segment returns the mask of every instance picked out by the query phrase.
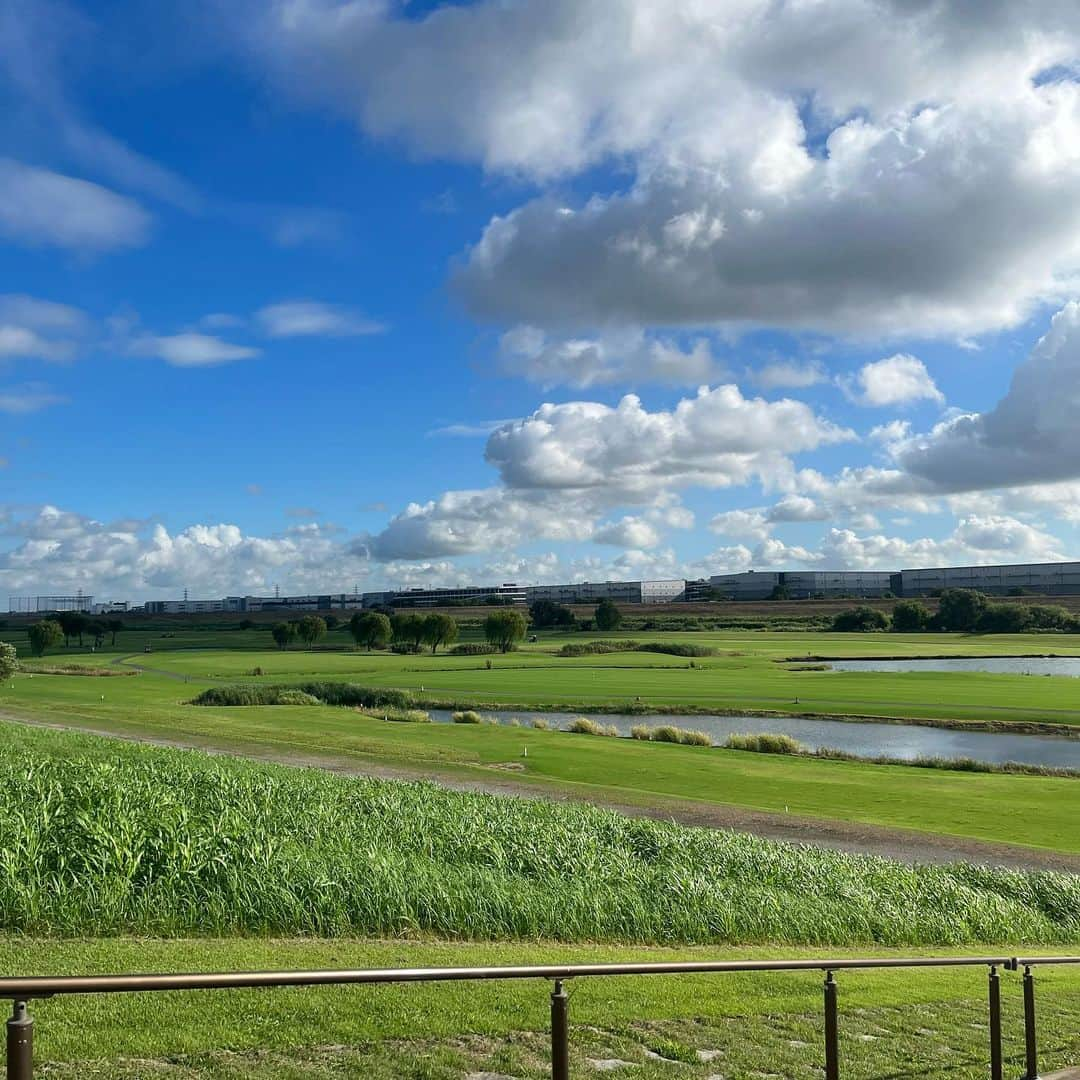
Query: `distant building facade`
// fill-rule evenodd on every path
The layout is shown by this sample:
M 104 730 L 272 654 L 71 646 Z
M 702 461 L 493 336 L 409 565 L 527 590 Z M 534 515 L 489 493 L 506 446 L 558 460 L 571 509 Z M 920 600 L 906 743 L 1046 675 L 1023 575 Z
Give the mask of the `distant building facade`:
M 748 571 L 739 573 L 713 576 L 708 580 L 712 594 L 732 600 L 755 601 L 781 595 L 796 599 L 857 597 L 877 597 L 896 592 L 896 575 L 889 571 Z
M 1027 564 L 904 570 L 900 572 L 900 594 L 906 597 L 926 597 L 947 588 L 964 588 L 973 589 L 992 595 L 1003 595 L 1030 593 L 1048 595 L 1080 595 L 1080 562 L 1061 563 Z

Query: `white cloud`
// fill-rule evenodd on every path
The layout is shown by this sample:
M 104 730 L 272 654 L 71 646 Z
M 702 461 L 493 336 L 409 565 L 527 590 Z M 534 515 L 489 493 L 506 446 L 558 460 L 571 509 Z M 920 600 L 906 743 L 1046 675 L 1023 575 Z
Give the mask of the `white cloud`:
M 904 405 L 927 399 L 943 404 L 944 398 L 922 361 L 912 355 L 900 353 L 878 361 L 865 364 L 850 381 L 841 382 L 853 401 L 869 407 L 879 407 Z
M 274 338 L 309 336 L 343 337 L 376 334 L 384 332 L 386 328 L 381 324 L 366 318 L 348 308 L 311 300 L 296 300 L 269 305 L 256 312 L 255 319 L 267 336 Z
M 171 335 L 145 335 L 137 338 L 130 344 L 130 351 L 134 355 L 160 359 L 173 366 L 180 367 L 198 367 L 215 366 L 260 355 L 258 349 L 226 342 L 215 336 L 192 332 Z
M 642 518 L 633 516 L 625 516 L 620 520 L 601 525 L 598 529 L 593 538 L 598 543 L 633 549 L 646 549 L 656 547 L 661 541 L 660 535 L 654 526 Z
M 591 401 L 541 405 L 531 416 L 493 432 L 485 454 L 509 488 L 555 490 L 580 489 L 602 491 L 615 500 L 630 493 L 640 500 L 683 486 L 723 487 L 758 479 L 769 481 L 782 479 L 791 469 L 788 455 L 847 440 L 852 434 L 815 415 L 807 405 L 787 399 L 775 402 L 744 397 L 735 385 L 724 385 L 711 390 L 702 386 L 696 397 L 683 399 L 670 411 L 648 412 L 635 394 L 623 397 L 615 408 Z
M 0 387 L 0 412 L 17 415 L 30 414 L 51 406 L 66 403 L 68 399 L 64 396 L 54 392 L 46 384 L 31 382 L 12 386 Z
M 464 438 L 487 437 L 495 430 L 515 421 L 508 419 L 455 423 L 433 429 L 426 434 L 430 437 L 460 437 Z
M 1067 303 L 1054 317 L 1049 330 L 1015 372 L 1007 394 L 990 412 L 964 415 L 943 422 L 926 435 L 913 437 L 898 446 L 895 452 L 897 463 L 908 472 L 914 487 L 920 483 L 931 490 L 952 491 L 973 490 L 1058 481 L 1080 476 L 1080 301 Z
M 749 369 L 748 374 L 752 382 L 766 391 L 785 388 L 799 389 L 806 388 L 828 381 L 828 376 L 821 362 L 816 360 L 807 362 L 787 361 L 782 360 L 769 363 L 757 369 Z
M 268 595 L 278 583 L 284 592 L 318 590 L 347 578 L 350 582 L 365 577 L 368 564 L 326 530 L 314 526 L 283 536 L 261 537 L 246 534 L 234 524 L 194 525 L 172 534 L 161 524 L 123 521 L 107 523 L 47 505 L 30 514 L 8 510 L 6 532 L 20 541 L 15 548 L 0 554 L 0 581 L 13 593 L 43 588 L 63 590 L 83 589 L 112 596 L 176 596 L 185 588 L 208 597 L 247 593 Z
M 407 18 L 394 5 L 307 0 L 268 7 L 237 4 L 230 14 L 236 32 L 291 92 L 354 114 L 366 133 L 397 139 L 420 153 L 482 163 L 488 171 L 550 184 L 609 162 L 632 174 L 629 182 L 570 204 L 546 195 L 491 222 L 455 279 L 474 312 L 500 321 L 593 326 L 624 322 L 655 325 L 764 324 L 859 334 L 964 336 L 1018 323 L 1037 302 L 1060 295 L 1080 260 L 1080 87 L 1072 78 L 1040 79 L 1047 69 L 1076 62 L 1080 19 L 1071 0 L 977 5 L 881 0 L 822 0 L 814 4 L 708 0 L 531 0 L 450 5 Z
M 347 217 L 339 212 L 318 208 L 287 208 L 278 212 L 272 224 L 271 235 L 275 244 L 280 247 L 290 249 L 307 246 L 322 247 L 332 247 L 342 239 L 347 227 Z
M 89 322 L 81 311 L 73 307 L 20 294 L 0 295 L 0 360 L 16 358 L 42 359 L 48 361 L 62 361 L 74 357 L 89 330 Z
M 686 351 L 671 341 L 651 336 L 636 327 L 611 332 L 596 338 L 550 338 L 537 327 L 519 325 L 503 334 L 499 346 L 499 366 L 503 373 L 522 376 L 546 388 L 563 385 L 579 388 L 616 383 L 643 382 L 673 385 L 696 385 L 713 380 L 720 371 L 707 341 L 698 338 Z
M 4 193 L 0 203 L 0 233 L 17 242 L 33 246 L 55 246 L 89 253 L 141 246 L 149 238 L 152 218 L 136 201 L 91 182 L 27 165 L 8 158 L 0 158 L 0 189 Z

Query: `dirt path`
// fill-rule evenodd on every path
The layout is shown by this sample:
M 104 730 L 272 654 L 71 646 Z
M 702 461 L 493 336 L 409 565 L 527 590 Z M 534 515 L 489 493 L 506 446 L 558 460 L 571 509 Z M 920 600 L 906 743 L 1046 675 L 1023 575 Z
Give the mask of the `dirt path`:
M 815 845 L 851 853 L 870 854 L 909 863 L 942 864 L 959 861 L 1021 869 L 1080 873 L 1080 855 L 903 829 L 755 810 L 736 806 L 653 796 L 647 804 L 630 803 L 591 788 L 587 800 L 572 789 L 531 781 L 492 767 L 490 778 L 468 778 L 426 769 L 389 766 L 351 757 L 278 752 L 252 745 L 239 751 L 195 736 L 168 739 L 120 734 L 87 726 L 45 722 L 0 712 L 0 720 L 59 730 L 68 730 L 169 748 L 196 749 L 216 755 L 237 756 L 295 767 L 318 768 L 341 775 L 412 781 L 427 780 L 455 790 L 564 802 L 587 801 L 632 817 L 671 821 L 694 826 L 733 830 L 781 841 Z

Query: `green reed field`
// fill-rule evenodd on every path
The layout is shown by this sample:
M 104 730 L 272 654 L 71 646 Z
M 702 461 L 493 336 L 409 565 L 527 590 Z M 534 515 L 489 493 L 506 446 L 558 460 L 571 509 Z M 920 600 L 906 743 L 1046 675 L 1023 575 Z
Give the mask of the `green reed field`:
M 126 744 L 96 737 L 5 726 L 0 768 L 0 930 L 39 934 L 372 934 L 428 933 L 457 938 L 671 943 L 922 944 L 1080 942 L 1080 877 L 957 866 L 913 868 L 878 859 L 779 844 L 743 835 L 628 818 L 583 804 L 550 803 L 450 791 L 431 785 L 353 778 Z

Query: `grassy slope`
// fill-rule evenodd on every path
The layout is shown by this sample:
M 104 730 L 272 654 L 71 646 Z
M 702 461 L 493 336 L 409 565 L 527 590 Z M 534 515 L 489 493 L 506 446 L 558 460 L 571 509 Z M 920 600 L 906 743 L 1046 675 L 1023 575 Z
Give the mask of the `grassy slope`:
M 526 766 L 525 779 L 556 786 L 585 798 L 599 791 L 623 801 L 648 803 L 673 797 L 869 823 L 1075 852 L 1079 850 L 1080 783 L 1071 779 L 956 773 L 766 756 L 513 729 L 385 724 L 346 710 L 327 708 L 214 709 L 189 707 L 182 702 L 211 681 L 209 671 L 252 663 L 251 658 L 227 653 L 200 653 L 197 659 L 204 675 L 188 684 L 150 674 L 128 679 L 100 679 L 65 676 L 19 676 L 11 687 L 0 688 L 0 709 L 130 735 L 186 739 L 243 753 L 270 752 L 279 756 L 410 767 L 428 772 L 513 780 L 504 770 L 493 774 L 490 766 L 510 763 Z M 337 670 L 325 667 L 326 657 L 297 654 L 259 656 L 265 667 L 276 662 L 295 675 L 307 663 L 341 678 L 347 664 L 369 667 L 385 659 L 362 656 L 333 657 Z M 158 655 L 154 662 L 173 665 L 196 658 Z M 1073 681 L 1021 679 L 1030 684 Z

